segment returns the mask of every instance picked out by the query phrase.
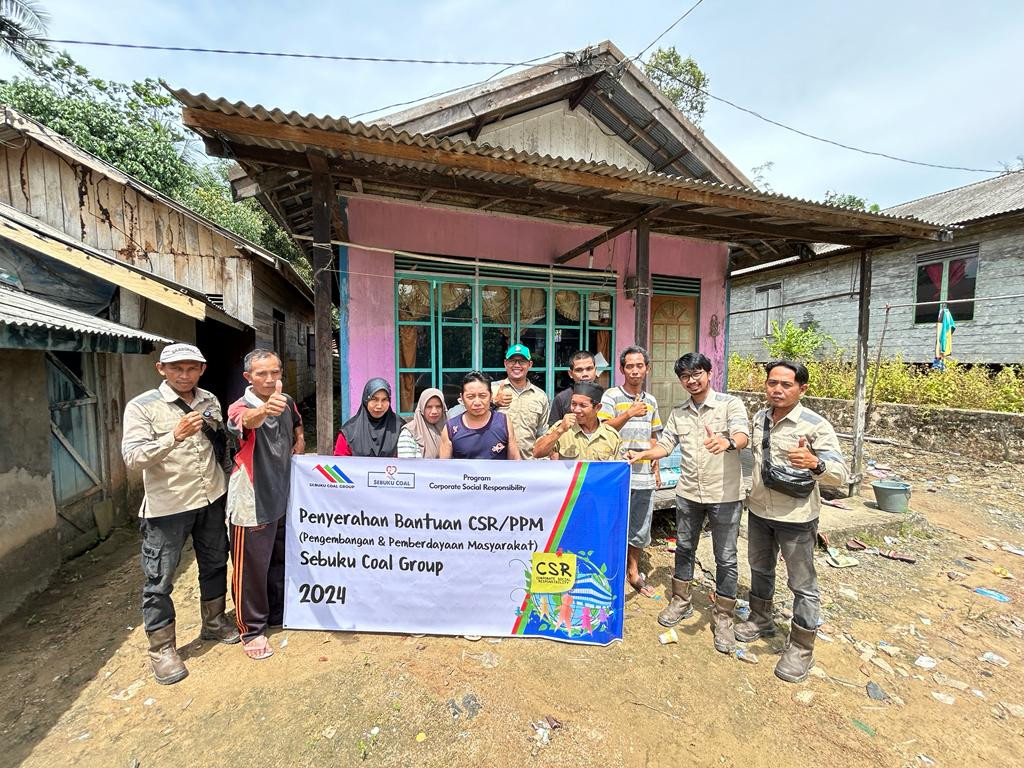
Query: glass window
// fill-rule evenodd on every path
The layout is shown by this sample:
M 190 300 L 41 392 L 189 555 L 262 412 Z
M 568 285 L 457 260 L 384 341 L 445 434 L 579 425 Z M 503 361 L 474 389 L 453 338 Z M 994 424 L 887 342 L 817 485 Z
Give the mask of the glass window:
M 572 353 L 585 348 L 611 362 L 614 339 L 613 295 L 603 290 L 593 291 L 565 286 L 547 287 L 525 284 L 475 284 L 471 281 L 441 277 L 399 276 L 396 282 L 397 331 L 396 336 L 396 360 L 398 372 L 398 413 L 410 416 L 420 393 L 429 385 L 443 389 L 449 408 L 457 402 L 461 380 L 467 371 L 478 367 L 497 380 L 505 377 L 504 356 L 508 346 L 518 341 L 530 348 L 533 364 L 528 379 L 552 396 L 570 383 L 567 370 Z M 601 379 L 607 384 L 610 372 L 605 368 Z
M 959 302 L 959 300 L 975 298 L 978 263 L 977 257 L 964 257 L 917 264 L 915 323 L 924 324 L 936 322 L 943 304 L 934 302 L 956 301 L 947 306 L 955 321 L 971 320 L 974 316 L 974 302 Z
M 780 282 L 772 285 L 757 287 L 754 294 L 754 308 L 765 310 L 752 313 L 753 321 L 753 336 L 762 337 L 770 335 L 772 331 L 773 323 L 782 324 L 782 308 L 778 305 L 782 305 L 782 286 Z

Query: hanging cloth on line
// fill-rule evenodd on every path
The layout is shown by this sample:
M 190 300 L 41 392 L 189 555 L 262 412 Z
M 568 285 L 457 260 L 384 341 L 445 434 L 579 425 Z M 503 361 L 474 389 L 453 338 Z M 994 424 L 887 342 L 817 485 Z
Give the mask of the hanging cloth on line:
M 956 326 L 954 319 L 948 308 L 942 307 L 938 316 L 936 330 L 935 356 L 931 367 L 941 370 L 945 368 L 945 359 L 952 354 L 952 339 Z

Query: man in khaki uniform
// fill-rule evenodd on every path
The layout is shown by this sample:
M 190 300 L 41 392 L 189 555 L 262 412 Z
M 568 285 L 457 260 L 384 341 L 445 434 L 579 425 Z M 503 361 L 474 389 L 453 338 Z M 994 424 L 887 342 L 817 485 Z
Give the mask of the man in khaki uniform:
M 739 451 L 748 445 L 750 431 L 745 408 L 737 397 L 713 391 L 710 384 L 711 362 L 703 353 L 689 353 L 676 360 L 674 371 L 690 398 L 672 410 L 656 447 L 627 456 L 632 460 L 659 459 L 670 454 L 678 444 L 681 453 L 680 474 L 676 487 L 677 538 L 671 600 L 657 619 L 664 626 L 672 626 L 692 614 L 691 587 L 697 547 L 705 519 L 710 520 L 714 555 L 716 560 L 716 591 L 713 623 L 714 645 L 719 652 L 730 653 L 735 649 L 734 622 L 738 574 L 737 559 L 737 540 L 741 512 L 742 484 Z
M 143 596 L 143 620 L 150 644 L 149 657 L 157 683 L 174 684 L 189 674 L 176 650 L 175 611 L 171 596 L 174 577 L 186 539 L 191 535 L 198 565 L 202 623 L 200 638 L 232 644 L 240 641 L 239 633 L 224 615 L 225 606 L 228 540 L 225 519 L 225 475 L 209 436 L 224 429 L 220 404 L 213 394 L 196 386 L 207 362 L 197 347 L 189 344 L 171 344 L 162 350 L 156 369 L 164 379 L 158 388 L 143 393 L 126 404 L 121 453 L 128 470 L 142 470 L 145 495 L 140 511 L 142 540 Z
M 506 414 L 513 425 L 514 434 L 522 459 L 533 459 L 533 448 L 538 435 L 547 424 L 550 405 L 546 393 L 528 380 L 527 375 L 532 365 L 530 350 L 524 344 L 516 343 L 508 348 L 505 357 L 506 378 L 492 383 L 493 402 L 499 411 Z
M 806 366 L 797 362 L 780 360 L 767 363 L 766 391 L 769 407 L 758 412 L 753 421 L 752 444 L 754 462 L 753 487 L 748 500 L 748 560 L 751 570 L 750 619 L 736 626 L 735 635 L 741 642 L 751 642 L 759 637 L 774 635 L 773 606 L 776 566 L 780 552 L 786 563 L 788 585 L 794 596 L 791 629 L 786 648 L 775 668 L 775 675 L 789 683 L 805 680 L 813 663 L 813 650 L 820 613 L 819 594 L 813 557 L 817 538 L 817 525 L 821 507 L 819 485 L 842 486 L 848 482 L 849 473 L 833 427 L 820 415 L 801 405 L 799 401 L 807 388 L 809 376 Z M 764 441 L 770 442 L 770 465 L 796 471 L 810 487 L 809 495 L 799 496 L 773 480 L 766 483 Z
M 534 447 L 534 458 L 570 459 L 584 461 L 610 461 L 619 460 L 621 439 L 617 430 L 598 420 L 598 413 L 604 391 L 602 387 L 588 382 L 581 382 L 573 386 L 570 401 L 570 413 L 566 414 L 541 437 L 537 441 Z

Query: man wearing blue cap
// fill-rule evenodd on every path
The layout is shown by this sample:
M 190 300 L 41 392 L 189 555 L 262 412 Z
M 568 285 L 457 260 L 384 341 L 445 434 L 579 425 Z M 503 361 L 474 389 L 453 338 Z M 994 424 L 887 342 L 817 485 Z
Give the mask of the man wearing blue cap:
M 524 344 L 516 343 L 508 348 L 505 357 L 506 378 L 492 384 L 492 392 L 495 404 L 499 411 L 505 413 L 512 423 L 517 444 L 522 458 L 527 459 L 533 458 L 533 446 L 538 436 L 546 430 L 550 405 L 546 393 L 526 378 L 532 365 L 530 350 Z

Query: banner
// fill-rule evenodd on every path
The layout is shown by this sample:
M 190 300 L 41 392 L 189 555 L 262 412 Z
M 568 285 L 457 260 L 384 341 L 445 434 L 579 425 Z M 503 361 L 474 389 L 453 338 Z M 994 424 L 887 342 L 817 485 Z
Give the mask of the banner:
M 412 460 L 311 456 L 293 456 L 286 543 L 285 627 L 309 629 L 494 636 L 536 636 L 572 642 L 604 644 L 622 636 L 626 540 L 630 468 L 622 462 Z

